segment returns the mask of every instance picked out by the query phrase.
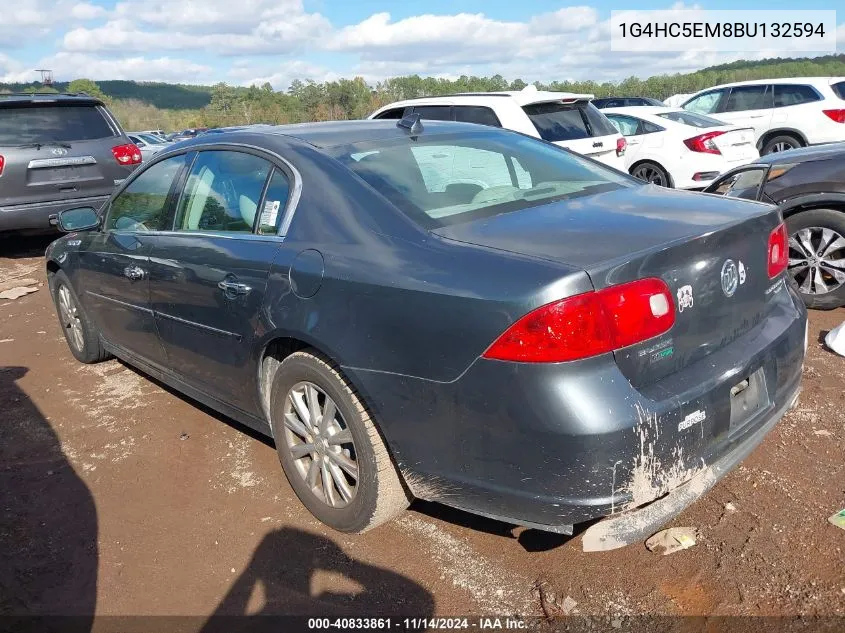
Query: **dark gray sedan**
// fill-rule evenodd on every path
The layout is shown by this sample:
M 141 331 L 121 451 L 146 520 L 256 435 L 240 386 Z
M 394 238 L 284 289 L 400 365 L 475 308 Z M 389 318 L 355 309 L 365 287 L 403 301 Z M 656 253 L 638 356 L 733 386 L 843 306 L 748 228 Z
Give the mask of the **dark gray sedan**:
M 788 248 L 781 215 L 766 205 L 651 187 L 553 145 L 501 129 L 419 119 L 363 121 L 270 127 L 199 137 L 161 153 L 124 183 L 99 214 L 90 208 L 63 212 L 58 221 L 69 234 L 51 245 L 46 254 L 49 282 L 71 351 L 87 364 L 114 355 L 211 407 L 274 438 L 285 474 L 302 502 L 318 518 L 339 531 L 362 532 L 400 513 L 414 496 L 534 528 L 570 534 L 578 523 L 610 515 L 584 533 L 584 549 L 609 549 L 640 539 L 696 499 L 754 448 L 796 400 L 806 345 L 806 309 L 785 281 Z

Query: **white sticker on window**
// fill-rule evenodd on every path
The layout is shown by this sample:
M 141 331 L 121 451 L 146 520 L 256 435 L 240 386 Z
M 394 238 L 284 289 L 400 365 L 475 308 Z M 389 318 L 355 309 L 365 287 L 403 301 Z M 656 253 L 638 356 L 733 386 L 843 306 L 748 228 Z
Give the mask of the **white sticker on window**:
M 260 222 L 260 226 L 275 226 L 280 206 L 280 201 L 275 201 L 267 200 L 261 215 Z

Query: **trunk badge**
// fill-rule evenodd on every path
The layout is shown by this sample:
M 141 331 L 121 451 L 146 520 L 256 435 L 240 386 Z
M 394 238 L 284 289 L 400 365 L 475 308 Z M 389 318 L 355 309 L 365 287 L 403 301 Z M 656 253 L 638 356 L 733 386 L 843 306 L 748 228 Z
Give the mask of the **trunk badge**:
M 739 284 L 739 275 L 737 267 L 735 263 L 732 259 L 727 259 L 724 263 L 721 270 L 721 283 L 722 289 L 726 297 L 732 297 L 736 291 Z
M 68 153 L 66 149 L 57 147 L 52 149 L 51 150 L 52 155 L 59 157 L 64 156 Z

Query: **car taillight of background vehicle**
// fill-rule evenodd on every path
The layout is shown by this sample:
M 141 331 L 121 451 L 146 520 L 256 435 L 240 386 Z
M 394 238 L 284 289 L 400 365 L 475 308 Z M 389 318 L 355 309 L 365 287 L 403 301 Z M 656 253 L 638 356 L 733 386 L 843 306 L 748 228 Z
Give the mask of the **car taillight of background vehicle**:
M 618 157 L 624 156 L 627 146 L 627 142 L 625 138 L 618 138 L 616 144 L 616 153 Z
M 517 362 L 560 362 L 582 359 L 606 353 L 638 343 L 660 335 L 670 330 L 675 323 L 675 307 L 668 286 L 660 279 L 648 278 L 575 296 L 545 305 L 525 315 L 504 332 L 483 355 L 483 358 Z
M 684 143 L 691 151 L 703 153 L 717 154 L 721 154 L 721 152 L 713 140 L 714 138 L 724 134 L 724 131 L 715 131 L 699 135 L 685 140 Z
M 3 155 L 0 155 L 0 176 L 2 176 L 5 165 L 5 159 Z
M 834 109 L 832 110 L 823 110 L 823 113 L 832 120 L 838 123 L 845 123 L 845 109 Z
M 768 242 L 768 256 L 767 260 L 768 276 L 771 278 L 775 278 L 786 270 L 788 266 L 788 236 L 785 224 L 781 223 L 778 227 L 773 230 L 770 234 Z
M 140 149 L 132 143 L 113 147 L 112 152 L 116 161 L 122 165 L 136 165 L 142 163 L 142 155 Z

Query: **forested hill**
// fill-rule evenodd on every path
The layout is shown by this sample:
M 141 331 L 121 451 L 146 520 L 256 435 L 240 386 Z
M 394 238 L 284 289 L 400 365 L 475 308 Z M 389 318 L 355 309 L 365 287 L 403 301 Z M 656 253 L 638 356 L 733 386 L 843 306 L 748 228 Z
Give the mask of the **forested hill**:
M 104 80 L 96 82 L 104 94 L 114 99 L 140 101 L 161 109 L 199 109 L 208 105 L 211 100 L 212 86 L 174 84 L 154 82 L 141 82 L 118 80 Z M 33 82 L 28 84 L 8 84 L 0 83 L 0 92 L 6 91 L 19 92 L 38 90 L 42 88 L 41 84 Z M 60 92 L 68 91 L 68 82 L 56 82 L 53 87 Z

